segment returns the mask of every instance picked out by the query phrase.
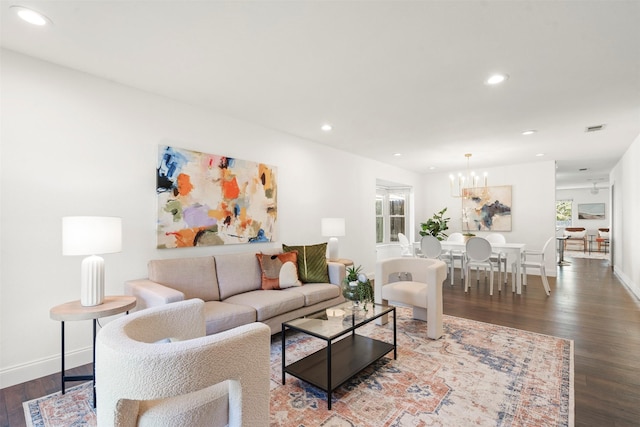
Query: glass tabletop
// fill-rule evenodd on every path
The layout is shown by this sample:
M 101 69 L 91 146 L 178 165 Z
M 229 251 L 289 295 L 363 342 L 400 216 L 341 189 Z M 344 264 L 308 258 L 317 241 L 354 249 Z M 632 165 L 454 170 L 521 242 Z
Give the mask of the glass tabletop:
M 394 306 L 389 306 L 367 303 L 367 310 L 362 309 L 354 310 L 352 303 L 349 301 L 312 314 L 283 323 L 283 325 L 309 334 L 317 337 L 329 340 L 338 337 L 367 323 L 374 319 L 379 317 L 394 310 Z

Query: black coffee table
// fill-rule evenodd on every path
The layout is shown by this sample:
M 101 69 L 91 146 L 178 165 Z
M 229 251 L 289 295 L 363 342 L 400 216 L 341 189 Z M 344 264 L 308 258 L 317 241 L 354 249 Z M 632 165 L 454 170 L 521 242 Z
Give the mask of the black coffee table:
M 368 311 L 351 309 L 352 303 L 348 302 L 282 324 L 282 383 L 285 384 L 285 374 L 288 373 L 313 385 L 327 392 L 328 409 L 331 410 L 331 396 L 333 391 L 374 362 L 393 350 L 395 359 L 397 358 L 396 335 L 396 307 L 373 304 L 368 304 Z M 286 329 L 298 331 L 326 341 L 326 347 L 286 366 Z M 369 322 L 393 312 L 393 344 L 356 334 L 356 330 Z

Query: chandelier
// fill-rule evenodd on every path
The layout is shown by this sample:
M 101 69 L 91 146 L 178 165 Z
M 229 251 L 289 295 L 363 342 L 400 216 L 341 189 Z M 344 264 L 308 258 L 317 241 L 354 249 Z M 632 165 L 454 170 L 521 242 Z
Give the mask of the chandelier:
M 461 198 L 465 197 L 465 191 L 463 190 L 470 188 L 487 187 L 488 179 L 488 175 L 485 171 L 482 177 L 481 177 L 470 170 L 470 159 L 472 155 L 471 153 L 466 153 L 465 155 L 467 162 L 466 174 L 460 173 L 456 175 L 452 174 L 450 176 L 450 188 L 451 196 L 457 198 Z

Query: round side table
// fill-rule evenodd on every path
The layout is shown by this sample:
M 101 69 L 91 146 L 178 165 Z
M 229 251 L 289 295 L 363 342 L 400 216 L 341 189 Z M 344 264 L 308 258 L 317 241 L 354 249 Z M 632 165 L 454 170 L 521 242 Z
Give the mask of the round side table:
M 97 319 L 110 316 L 121 313 L 126 312 L 135 307 L 136 303 L 136 297 L 132 296 L 106 296 L 102 304 L 94 306 L 82 306 L 79 300 L 66 303 L 56 306 L 50 309 L 50 315 L 51 319 L 61 321 L 61 392 L 65 395 L 65 382 L 70 381 L 74 381 L 93 380 L 94 400 L 94 408 L 96 404 L 95 385 L 95 345 L 97 329 Z M 65 321 L 72 321 L 89 320 L 93 320 L 93 374 L 89 375 L 69 376 L 65 375 Z

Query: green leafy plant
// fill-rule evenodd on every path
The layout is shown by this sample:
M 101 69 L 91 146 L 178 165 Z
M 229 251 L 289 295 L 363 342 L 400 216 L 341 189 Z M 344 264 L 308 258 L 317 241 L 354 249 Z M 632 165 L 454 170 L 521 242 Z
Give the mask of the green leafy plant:
M 425 236 L 430 235 L 435 237 L 439 240 L 444 240 L 447 238 L 447 234 L 443 233 L 448 229 L 448 222 L 450 218 L 445 218 L 444 215 L 447 210 L 446 206 L 445 208 L 440 211 L 436 213 L 429 219 L 427 221 L 420 224 L 422 230 L 418 232 L 421 236 Z
M 362 271 L 362 266 L 352 266 L 346 268 L 346 276 L 343 282 L 343 287 L 342 291 L 344 297 L 352 301 L 363 303 L 364 310 L 367 310 L 367 303 L 374 303 L 374 294 L 373 287 L 370 281 Z

